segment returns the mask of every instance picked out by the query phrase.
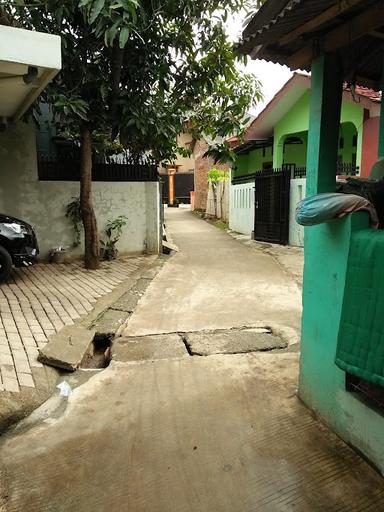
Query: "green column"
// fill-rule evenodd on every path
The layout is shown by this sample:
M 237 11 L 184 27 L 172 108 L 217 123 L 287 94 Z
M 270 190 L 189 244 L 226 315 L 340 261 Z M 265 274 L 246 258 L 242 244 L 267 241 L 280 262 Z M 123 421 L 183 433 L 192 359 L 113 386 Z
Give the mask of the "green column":
M 282 166 L 284 158 L 284 141 L 285 137 L 279 137 L 281 138 L 274 137 L 274 141 L 273 160 L 273 167 L 275 168 L 279 168 Z
M 342 72 L 338 57 L 332 53 L 320 57 L 312 63 L 311 93 L 310 102 L 310 113 L 307 156 L 307 196 L 319 193 L 334 191 L 335 187 L 336 166 L 338 150 L 339 130 L 342 95 L 342 85 L 343 81 Z
M 359 212 L 331 222 L 305 228 L 305 255 L 300 367 L 299 395 L 303 402 L 308 406 L 343 439 L 355 446 L 384 472 L 384 452 L 382 438 L 384 426 L 383 418 L 345 390 L 345 373 L 335 365 L 335 357 L 344 296 L 344 290 L 349 260 L 351 238 L 356 231 L 369 229 L 369 219 L 366 213 Z M 317 59 L 312 65 L 312 87 L 309 136 L 308 143 L 307 173 L 308 193 L 326 192 L 335 189 L 335 168 L 338 146 L 339 121 L 342 85 L 342 80 L 336 57 L 327 56 Z

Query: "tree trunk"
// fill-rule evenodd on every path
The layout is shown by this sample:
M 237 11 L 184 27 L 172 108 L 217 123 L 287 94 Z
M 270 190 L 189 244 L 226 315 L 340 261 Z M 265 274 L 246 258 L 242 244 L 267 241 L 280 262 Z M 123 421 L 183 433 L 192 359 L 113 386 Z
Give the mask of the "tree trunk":
M 81 130 L 81 156 L 80 179 L 80 205 L 84 229 L 85 239 L 85 257 L 84 255 L 85 268 L 93 270 L 99 268 L 99 245 L 97 225 L 92 203 L 92 156 L 91 133 L 90 129 L 84 125 Z
M 217 184 L 213 182 L 212 183 L 213 196 L 214 204 L 214 208 L 215 218 L 217 218 Z
M 117 136 L 119 131 L 118 110 L 118 105 L 120 94 L 120 84 L 122 72 L 122 68 L 124 59 L 125 50 L 119 47 L 118 39 L 115 39 L 113 47 L 112 67 L 111 86 L 111 104 L 110 109 L 112 125 L 111 137 L 113 141 Z

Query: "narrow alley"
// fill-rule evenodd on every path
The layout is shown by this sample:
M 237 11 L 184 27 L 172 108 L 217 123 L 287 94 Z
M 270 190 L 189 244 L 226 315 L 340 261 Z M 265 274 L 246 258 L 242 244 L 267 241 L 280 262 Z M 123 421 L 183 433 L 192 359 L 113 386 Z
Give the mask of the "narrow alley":
M 187 209 L 167 209 L 168 227 L 174 240 L 181 250 L 173 256 L 172 260 L 157 277 L 136 310 L 129 324 L 126 334 L 133 335 L 207 329 L 228 328 L 246 326 L 253 324 L 280 326 L 284 329 L 288 326 L 291 335 L 297 334 L 300 327 L 301 305 L 301 291 L 286 270 L 276 263 L 274 259 L 260 251 L 251 250 L 232 238 L 222 231 L 196 217 Z
M 297 397 L 301 292 L 293 276 L 271 255 L 260 249 L 252 248 L 193 215 L 188 209 L 167 210 L 167 226 L 179 251 L 168 260 L 153 280 L 129 321 L 121 337 L 115 341 L 115 356 L 108 368 L 101 370 L 80 370 L 71 376 L 64 376 L 74 390 L 68 398 L 56 394 L 2 439 L 0 453 L 0 510 L 6 512 L 92 512 L 289 512 L 337 512 L 384 511 L 384 488 L 382 478 L 361 457 L 318 421 Z M 244 332 L 255 332 L 282 340 L 273 350 L 236 348 Z M 205 336 L 206 358 L 195 354 L 192 342 L 200 332 Z M 225 330 L 225 337 L 233 335 L 231 350 L 209 341 L 220 336 L 220 330 Z

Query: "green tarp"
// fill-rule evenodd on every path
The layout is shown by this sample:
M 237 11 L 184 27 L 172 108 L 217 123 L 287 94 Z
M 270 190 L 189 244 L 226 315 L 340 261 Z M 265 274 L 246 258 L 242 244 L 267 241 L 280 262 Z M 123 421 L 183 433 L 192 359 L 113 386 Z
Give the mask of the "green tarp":
M 363 230 L 352 235 L 341 318 L 337 347 L 336 363 L 340 368 L 349 373 L 365 380 L 384 387 L 384 230 Z

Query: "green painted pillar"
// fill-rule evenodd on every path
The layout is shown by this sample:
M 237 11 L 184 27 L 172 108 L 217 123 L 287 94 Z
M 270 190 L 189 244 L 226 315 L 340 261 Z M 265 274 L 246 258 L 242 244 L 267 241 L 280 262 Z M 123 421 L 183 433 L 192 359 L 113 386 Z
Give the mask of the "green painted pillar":
M 320 57 L 312 63 L 311 93 L 310 102 L 310 113 L 307 156 L 307 196 L 325 192 L 333 192 L 335 188 L 337 155 L 338 155 L 339 131 L 343 81 L 341 65 L 336 54 L 328 54 Z
M 378 157 L 380 158 L 384 158 L 384 56 L 383 58 L 383 65 L 381 83 L 382 97 L 381 102 L 380 123 L 379 136 L 378 153 Z
M 367 213 L 359 212 L 331 222 L 305 228 L 305 255 L 300 367 L 299 395 L 302 401 L 309 407 L 341 437 L 365 454 L 384 473 L 383 418 L 377 412 L 369 408 L 345 389 L 345 373 L 336 366 L 335 357 L 344 297 L 345 284 L 349 260 L 351 238 L 356 231 L 369 229 L 369 219 Z M 307 163 L 307 193 L 312 194 L 334 190 L 342 87 L 342 78 L 336 57 L 330 55 L 317 59 L 312 65 L 312 84 Z
M 285 137 L 277 138 L 275 136 L 274 140 L 273 159 L 273 168 L 279 168 L 282 166 L 284 159 L 284 143 Z

